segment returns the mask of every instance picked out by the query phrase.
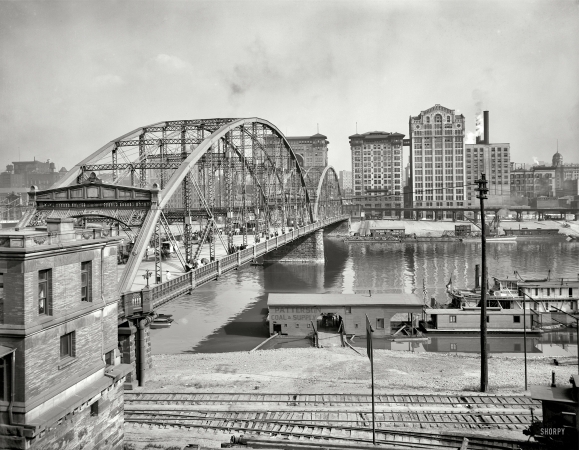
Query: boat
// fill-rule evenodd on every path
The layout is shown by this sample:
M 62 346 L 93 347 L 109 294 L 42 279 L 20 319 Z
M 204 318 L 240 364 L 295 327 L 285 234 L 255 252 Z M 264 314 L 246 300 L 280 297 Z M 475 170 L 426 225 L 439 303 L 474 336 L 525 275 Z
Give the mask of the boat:
M 528 228 L 524 227 L 519 229 L 511 228 L 504 228 L 505 235 L 512 236 L 538 237 L 558 237 L 560 229 L 558 228 Z
M 426 333 L 480 333 L 480 322 L 481 312 L 479 307 L 470 308 L 464 307 L 462 308 L 451 308 L 429 309 L 424 310 L 429 319 L 420 322 L 420 329 Z M 488 307 L 486 312 L 487 316 L 487 333 L 516 333 L 539 334 L 543 332 L 539 322 L 530 319 L 524 320 L 522 310 L 507 310 L 500 307 Z
M 579 279 L 552 278 L 550 274 L 545 278 L 523 278 L 519 273 L 515 271 L 516 278 L 501 278 L 493 277 L 494 282 L 487 292 L 487 307 L 498 307 L 505 310 L 522 310 L 524 306 L 532 314 L 551 314 L 554 310 L 559 309 L 568 313 L 577 312 L 579 308 Z M 481 290 L 478 286 L 474 289 L 469 290 L 463 289 L 455 289 L 450 282 L 446 289 L 451 299 L 450 308 L 480 308 Z M 556 322 L 568 324 L 568 320 L 557 316 Z
M 517 237 L 518 236 L 496 236 L 494 237 L 488 237 L 486 238 L 486 242 L 491 242 L 495 243 L 499 242 L 512 243 L 516 243 Z
M 150 329 L 168 328 L 172 325 L 171 324 L 174 320 L 171 315 L 165 314 L 158 314 L 153 320 L 150 325 Z

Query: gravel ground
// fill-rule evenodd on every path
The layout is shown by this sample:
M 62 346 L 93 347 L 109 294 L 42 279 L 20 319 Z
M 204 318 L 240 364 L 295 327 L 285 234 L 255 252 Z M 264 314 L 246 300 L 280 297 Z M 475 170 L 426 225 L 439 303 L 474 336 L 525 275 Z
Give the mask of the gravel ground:
M 144 388 L 137 390 L 177 392 L 241 392 L 286 393 L 370 393 L 370 366 L 367 358 L 345 348 L 329 348 L 321 349 L 310 348 L 210 354 L 153 355 L 155 369 Z M 477 393 L 480 385 L 480 358 L 475 355 L 397 352 L 385 350 L 375 350 L 375 375 L 376 393 Z M 183 430 L 153 428 L 127 425 L 126 430 L 127 441 L 139 445 L 149 442 L 177 445 L 193 443 L 214 447 L 229 439 L 229 434 L 215 433 L 199 434 Z M 503 394 L 524 393 L 524 363 L 521 357 L 492 356 L 489 360 L 489 382 L 490 392 Z M 568 386 L 570 375 L 577 372 L 577 366 L 555 366 L 552 359 L 544 356 L 529 356 L 528 361 L 528 385 L 551 385 L 551 372 L 555 370 L 558 386 Z M 500 435 L 518 438 L 523 437 L 520 432 L 507 432 Z

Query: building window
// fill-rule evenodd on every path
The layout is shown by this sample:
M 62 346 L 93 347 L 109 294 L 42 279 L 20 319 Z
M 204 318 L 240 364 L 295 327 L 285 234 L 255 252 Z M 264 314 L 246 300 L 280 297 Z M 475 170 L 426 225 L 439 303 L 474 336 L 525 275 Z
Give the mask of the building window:
M 38 302 L 39 314 L 44 315 L 52 315 L 52 270 L 50 269 L 39 271 L 38 294 Z
M 513 323 L 520 323 L 520 316 L 513 316 Z
M 457 344 L 455 343 L 450 343 L 450 350 L 452 350 L 456 351 L 457 349 Z
M 7 401 L 8 399 L 9 373 L 10 375 L 9 364 L 9 358 L 12 356 L 9 354 L 4 357 L 0 357 L 0 401 Z
M 351 314 L 351 306 L 346 306 L 345 309 L 345 313 L 347 314 Z
M 0 273 L 0 300 L 3 299 L 4 295 L 3 296 L 4 278 L 4 273 Z
M 81 301 L 85 301 L 90 302 L 92 301 L 92 269 L 92 264 L 89 260 L 88 262 L 81 262 Z
M 75 332 L 71 332 L 64 335 L 60 337 L 60 359 L 68 358 L 72 358 L 76 356 L 75 347 Z
M 457 316 L 455 315 L 450 315 L 449 318 L 449 323 L 456 323 L 457 321 Z
M 376 328 L 379 329 L 384 329 L 384 319 L 382 318 L 377 318 L 376 321 Z
M 486 319 L 487 323 L 491 322 L 490 321 L 490 316 L 487 316 Z
M 113 366 L 114 364 L 114 350 L 108 351 L 110 352 L 105 353 L 105 363 L 107 367 L 109 366 Z

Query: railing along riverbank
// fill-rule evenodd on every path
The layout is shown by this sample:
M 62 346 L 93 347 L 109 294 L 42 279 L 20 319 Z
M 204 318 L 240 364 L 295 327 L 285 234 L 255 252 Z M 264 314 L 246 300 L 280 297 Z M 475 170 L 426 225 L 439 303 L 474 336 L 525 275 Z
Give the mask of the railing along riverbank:
M 121 294 L 118 306 L 118 317 L 123 318 L 138 313 L 147 313 L 159 306 L 192 290 L 201 285 L 216 279 L 221 275 L 226 273 L 252 261 L 265 254 L 298 238 L 337 222 L 349 219 L 349 215 L 343 215 L 321 220 L 316 222 L 293 230 L 282 235 L 270 238 L 253 246 L 225 256 L 217 260 L 168 281 L 136 291 L 132 291 Z

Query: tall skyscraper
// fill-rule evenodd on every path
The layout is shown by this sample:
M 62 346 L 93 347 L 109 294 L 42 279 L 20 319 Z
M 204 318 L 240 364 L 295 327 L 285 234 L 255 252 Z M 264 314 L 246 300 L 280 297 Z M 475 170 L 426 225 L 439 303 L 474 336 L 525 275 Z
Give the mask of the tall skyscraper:
M 353 174 L 354 202 L 362 204 L 364 211 L 378 215 L 381 208 L 402 207 L 402 178 L 403 165 L 402 144 L 403 134 L 377 131 L 360 134 L 355 134 L 349 137 L 350 141 Z
M 408 183 L 411 188 L 411 200 L 414 207 L 457 207 L 465 206 L 464 169 L 464 155 L 465 119 L 462 114 L 455 114 L 455 111 L 438 104 L 409 119 L 410 143 L 410 178 Z

